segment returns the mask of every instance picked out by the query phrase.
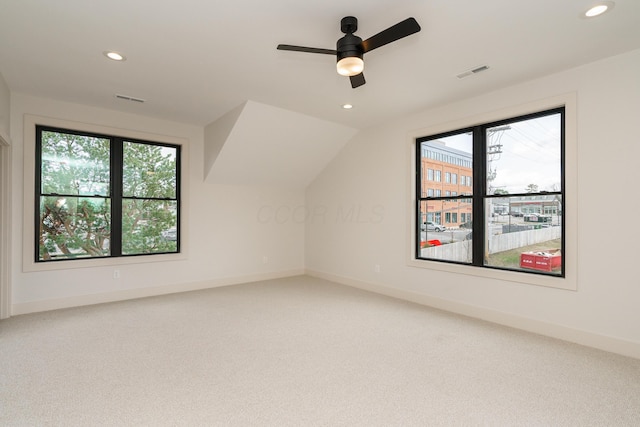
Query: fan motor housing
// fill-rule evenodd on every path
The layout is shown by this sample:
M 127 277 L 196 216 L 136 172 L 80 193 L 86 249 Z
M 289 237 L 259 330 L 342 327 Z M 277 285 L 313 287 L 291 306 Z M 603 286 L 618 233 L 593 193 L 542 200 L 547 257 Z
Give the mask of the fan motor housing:
M 363 55 L 362 39 L 359 37 L 352 34 L 357 31 L 358 25 L 357 17 L 348 16 L 341 19 L 341 31 L 346 34 L 337 41 L 337 59 L 338 63 L 342 59 L 348 57 L 358 57 L 362 59 Z
M 337 59 L 339 62 L 342 58 L 349 57 L 357 57 L 362 58 L 363 56 L 362 39 L 359 37 L 349 33 L 337 41 Z

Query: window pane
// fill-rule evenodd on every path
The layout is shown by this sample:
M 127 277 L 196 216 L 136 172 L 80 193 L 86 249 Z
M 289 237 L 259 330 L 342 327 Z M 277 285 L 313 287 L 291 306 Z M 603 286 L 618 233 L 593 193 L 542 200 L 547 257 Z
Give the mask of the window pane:
M 425 201 L 421 202 L 420 221 L 419 258 L 452 261 L 470 263 L 472 259 L 471 238 L 471 229 L 462 224 L 457 223 L 458 214 L 471 217 L 472 204 L 467 202 L 468 200 L 445 199 Z M 453 222 L 444 224 L 449 221 Z
M 560 195 L 538 195 L 534 196 L 495 198 L 487 199 L 485 206 L 485 211 L 489 220 L 486 225 L 485 260 L 484 265 L 528 271 L 537 271 L 558 275 L 562 275 L 561 262 L 562 201 Z
M 487 194 L 507 194 L 530 193 L 541 191 L 561 191 L 561 115 L 557 113 L 550 115 L 488 128 L 486 132 L 487 144 L 486 150 L 487 156 Z
M 473 142 L 471 133 L 461 133 L 456 135 L 420 142 L 422 155 L 421 162 L 422 169 L 428 171 L 428 179 L 422 179 L 423 192 L 426 188 L 455 191 L 459 193 L 464 192 L 459 187 L 464 185 L 467 193 L 471 192 L 466 186 L 471 186 L 471 177 L 473 174 L 472 164 Z M 457 176 L 469 176 L 468 182 L 462 182 L 458 185 Z M 445 182 L 442 182 L 442 170 L 446 170 L 444 178 Z
M 148 144 L 129 142 L 124 141 L 123 146 L 123 197 L 156 198 L 167 198 L 176 199 L 177 190 L 177 148 Z
M 551 110 L 489 124 L 482 124 L 441 136 L 426 137 L 418 140 L 419 168 L 433 170 L 433 180 L 421 179 L 417 182 L 418 208 L 416 258 L 468 263 L 475 266 L 534 272 L 563 276 L 562 265 L 563 236 L 562 204 L 563 190 L 562 186 L 563 108 Z M 484 169 L 473 171 L 474 160 L 482 162 Z M 473 237 L 477 238 L 475 246 L 471 247 Z M 474 153 L 473 147 L 483 147 Z M 473 191 L 481 186 L 482 192 Z M 434 195 L 427 198 L 423 194 Z
M 137 199 L 133 200 L 123 200 L 123 217 L 122 251 L 123 255 L 158 253 L 177 252 L 177 202 L 173 201 Z
M 110 171 L 110 140 L 89 136 L 76 135 L 51 131 L 42 131 L 41 148 L 41 194 L 81 195 L 96 195 L 105 196 L 109 195 Z
M 469 199 L 460 200 L 456 199 L 426 200 L 420 203 L 419 220 L 420 227 L 418 240 L 419 250 L 419 258 L 443 260 L 470 263 L 472 254 L 471 250 L 470 229 L 461 228 L 461 224 L 458 220 L 466 217 L 471 218 L 472 206 Z M 465 182 L 458 183 L 457 176 L 473 176 L 472 157 L 473 148 L 472 135 L 466 132 L 420 142 L 421 167 L 429 171 L 429 179 L 421 179 L 421 194 L 425 193 L 436 198 L 456 194 L 468 194 L 472 191 L 470 187 L 464 187 Z
M 110 256 L 110 200 L 102 198 L 90 198 L 47 196 L 40 198 L 39 235 L 39 260 L 69 259 L 74 258 Z

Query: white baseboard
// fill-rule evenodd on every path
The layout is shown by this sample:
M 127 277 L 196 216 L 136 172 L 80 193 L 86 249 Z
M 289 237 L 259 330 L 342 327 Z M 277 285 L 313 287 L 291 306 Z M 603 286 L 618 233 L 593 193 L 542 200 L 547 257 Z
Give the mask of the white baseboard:
M 13 304 L 11 310 L 11 315 L 18 315 L 60 309 L 127 300 L 183 292 L 240 284 L 303 275 L 304 269 L 295 269 L 293 270 L 249 275 L 215 279 L 199 282 L 186 283 L 144 288 L 129 289 L 111 292 L 54 299 Z
M 569 327 L 519 316 L 490 309 L 452 301 L 413 292 L 396 289 L 381 285 L 369 283 L 354 279 L 307 269 L 305 274 L 341 284 L 427 306 L 458 314 L 483 320 L 502 325 L 582 345 L 626 356 L 640 359 L 640 343 L 594 333 Z

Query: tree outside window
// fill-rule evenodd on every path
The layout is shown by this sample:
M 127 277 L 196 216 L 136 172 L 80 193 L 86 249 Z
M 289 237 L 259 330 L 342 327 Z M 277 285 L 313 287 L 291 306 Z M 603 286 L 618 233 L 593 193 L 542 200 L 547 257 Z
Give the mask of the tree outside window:
M 86 134 L 74 131 L 37 126 L 36 153 L 38 166 L 36 174 L 36 262 L 95 257 L 172 253 L 179 252 L 179 146 L 141 141 L 131 141 L 111 136 Z

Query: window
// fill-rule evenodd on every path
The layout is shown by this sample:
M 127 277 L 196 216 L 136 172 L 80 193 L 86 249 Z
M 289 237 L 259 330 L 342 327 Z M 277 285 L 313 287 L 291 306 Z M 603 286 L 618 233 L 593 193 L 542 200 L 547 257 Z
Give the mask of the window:
M 563 256 L 565 251 L 564 220 L 565 180 L 564 175 L 565 109 L 563 107 L 416 139 L 417 153 L 427 150 L 444 153 L 441 167 L 447 167 L 451 161 L 458 164 L 461 183 L 470 187 L 470 193 L 440 197 L 439 189 L 435 189 L 435 197 L 418 197 L 416 205 L 416 259 L 462 264 L 479 267 L 564 277 L 565 271 Z M 444 212 L 446 223 L 457 223 L 457 218 L 461 219 L 460 229 L 451 228 L 444 232 L 420 229 L 419 224 L 427 217 L 440 218 Z M 423 242 L 437 239 L 443 243 L 439 246 L 430 246 Z M 428 159 L 417 156 L 416 160 L 421 164 Z M 454 183 L 458 174 L 451 174 L 451 179 Z M 418 177 L 415 185 L 420 186 L 422 180 Z
M 440 170 L 436 170 L 435 173 L 435 181 L 437 182 L 441 182 L 441 172 Z
M 35 212 L 35 262 L 41 262 L 76 259 L 176 253 L 180 252 L 180 191 L 180 146 L 36 125 Z
M 434 177 L 433 171 L 434 172 L 432 169 L 428 169 L 427 174 L 427 178 L 429 181 L 433 181 Z

